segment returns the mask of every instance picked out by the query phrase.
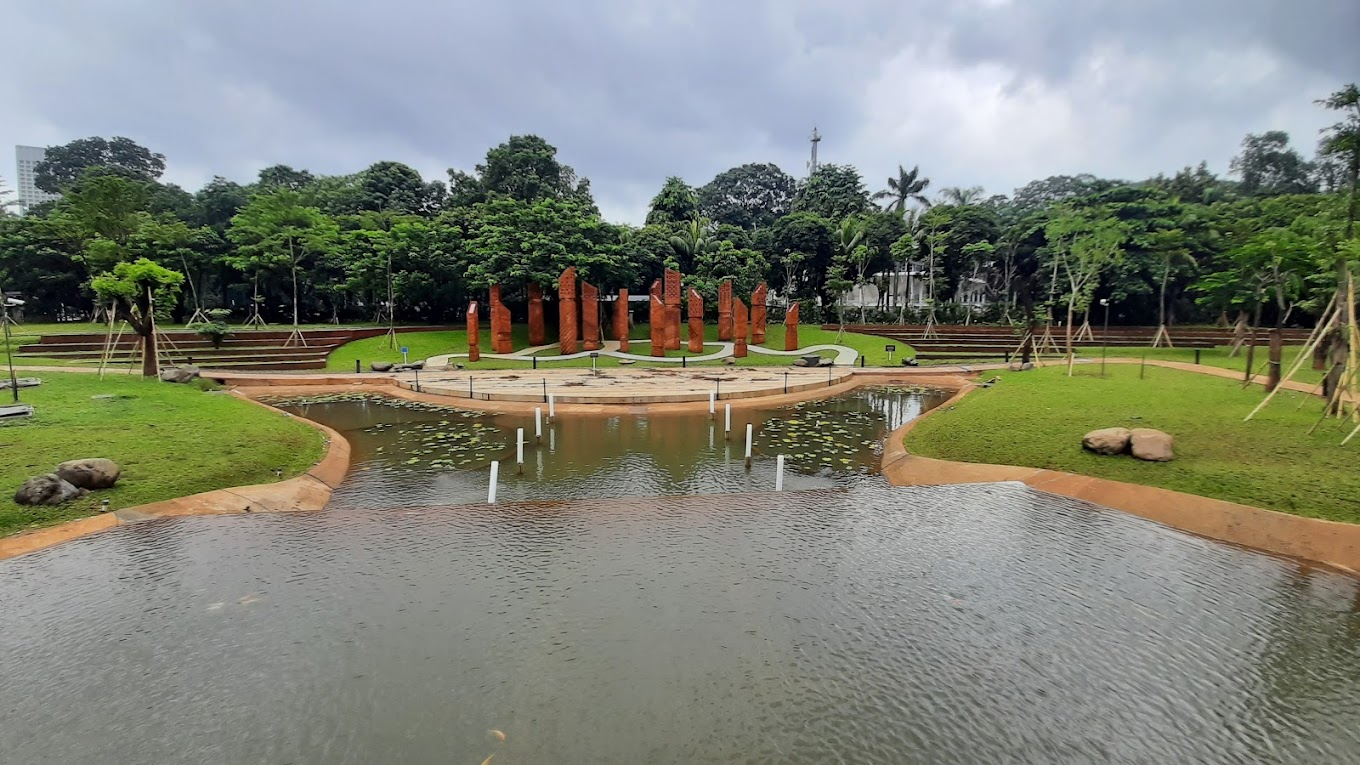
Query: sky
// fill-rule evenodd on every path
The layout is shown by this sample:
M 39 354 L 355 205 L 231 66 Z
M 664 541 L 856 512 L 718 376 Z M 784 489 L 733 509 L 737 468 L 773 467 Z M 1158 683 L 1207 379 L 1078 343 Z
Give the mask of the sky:
M 1313 155 L 1319 129 L 1335 121 L 1313 101 L 1360 77 L 1360 3 L 1355 0 L 834 0 L 573 0 L 240 0 L 210 3 L 188 0 L 6 0 L 0 3 L 0 47 L 9 76 L 0 79 L 0 174 L 14 187 L 13 144 L 54 145 L 91 135 L 129 137 L 167 157 L 166 179 L 194 191 L 217 174 L 246 183 L 276 162 L 325 174 L 353 173 L 380 159 L 406 162 L 429 179 L 446 180 L 449 167 L 471 171 L 490 148 L 514 134 L 536 133 L 558 147 L 560 159 L 591 180 L 596 201 L 611 222 L 641 223 L 649 201 L 670 174 L 701 186 L 726 169 L 747 162 L 774 162 L 797 178 L 806 174 L 811 129 L 819 128 L 821 161 L 854 164 L 877 191 L 900 164 L 919 166 L 934 188 L 977 186 L 998 194 L 1047 175 L 1086 173 L 1137 180 L 1204 161 L 1222 175 L 1245 134 L 1284 129 L 1307 158 Z

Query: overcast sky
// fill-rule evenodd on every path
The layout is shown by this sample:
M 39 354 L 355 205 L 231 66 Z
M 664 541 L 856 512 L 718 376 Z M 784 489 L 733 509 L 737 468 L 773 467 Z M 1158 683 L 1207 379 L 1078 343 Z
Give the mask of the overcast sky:
M 1038 177 L 1082 172 L 1136 179 L 1206 160 L 1221 174 L 1245 133 L 1283 128 L 1311 158 L 1319 128 L 1334 120 L 1311 102 L 1360 77 L 1360 0 L 847 0 L 598 0 L 490 0 L 479 2 L 388 0 L 2 0 L 0 46 L 7 75 L 0 79 L 0 175 L 14 185 L 13 144 L 54 145 L 85 136 L 128 136 L 168 157 L 167 179 L 194 191 L 216 173 L 245 183 L 267 164 L 283 163 L 321 173 L 350 173 L 381 159 L 403 161 L 442 181 L 449 167 L 471 170 L 489 147 L 516 133 L 537 133 L 559 148 L 559 157 L 589 179 L 607 219 L 638 223 L 666 175 L 679 175 L 698 187 L 729 166 L 773 161 L 798 178 L 804 175 L 811 127 L 821 129 L 821 161 L 856 164 L 874 190 L 901 164 L 919 164 L 935 187 L 980 185 L 999 194 Z

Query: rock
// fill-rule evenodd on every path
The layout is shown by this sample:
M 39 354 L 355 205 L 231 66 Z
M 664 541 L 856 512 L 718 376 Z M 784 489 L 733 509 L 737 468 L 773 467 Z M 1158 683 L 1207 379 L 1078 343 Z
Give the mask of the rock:
M 102 489 L 112 487 L 120 477 L 121 471 L 116 462 L 103 458 L 87 458 L 63 462 L 58 465 L 54 472 L 60 478 L 81 489 Z
M 793 366 L 798 367 L 806 367 L 810 366 L 808 361 L 806 357 L 802 358 L 798 358 L 793 362 Z
M 617 362 L 621 365 L 632 365 L 636 363 L 636 361 L 632 359 L 621 359 Z
M 189 383 L 200 376 L 200 372 L 198 367 L 190 365 L 163 368 L 160 372 L 160 380 L 173 383 Z
M 1024 362 L 1021 366 L 1021 371 L 1027 371 L 1035 369 L 1035 364 L 1032 362 Z
M 1174 439 L 1169 434 L 1153 429 L 1141 428 L 1131 430 L 1131 455 L 1140 460 L 1162 462 L 1171 461 L 1174 457 L 1173 451 Z
M 14 501 L 22 505 L 58 505 L 82 495 L 86 492 L 55 474 L 47 474 L 29 479 L 15 492 Z
M 1097 454 L 1112 455 L 1121 454 L 1127 451 L 1131 438 L 1131 433 L 1127 428 L 1117 427 L 1096 430 L 1088 433 L 1082 439 L 1082 447 Z
M 386 372 L 392 370 L 394 364 L 390 362 L 379 362 L 375 361 L 370 363 L 371 370 L 377 372 Z
M 907 359 L 902 359 L 902 365 L 905 366 L 915 367 L 919 365 L 919 363 L 914 357 Z
M 1010 362 L 1007 367 L 1008 371 L 1015 372 L 1022 371 L 1023 368 L 1021 362 Z
M 417 362 L 408 363 L 388 364 L 390 371 L 397 372 L 402 372 L 424 370 L 424 361 L 419 361 Z M 386 370 L 377 370 L 381 372 Z
M 801 360 L 805 362 L 803 366 L 815 367 L 819 365 L 822 360 L 820 355 L 806 355 L 801 357 Z
M 737 361 L 735 357 L 731 356 L 724 358 L 722 363 L 725 365 L 730 366 L 736 365 Z
M 823 367 L 834 367 L 835 363 L 834 359 L 828 358 L 821 358 L 816 366 Z

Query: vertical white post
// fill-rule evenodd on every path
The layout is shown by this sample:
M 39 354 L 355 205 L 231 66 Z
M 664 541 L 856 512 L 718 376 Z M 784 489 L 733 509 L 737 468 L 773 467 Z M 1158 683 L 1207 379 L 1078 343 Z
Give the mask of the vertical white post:
M 487 502 L 493 505 L 496 501 L 499 466 L 499 461 L 492 461 L 490 467 L 490 479 L 488 491 L 488 497 Z
M 785 455 L 781 454 L 777 456 L 776 465 L 775 491 L 783 491 Z
M 555 394 L 549 394 L 548 398 L 549 410 L 549 422 L 555 421 Z
M 725 431 L 724 429 L 725 438 L 730 440 L 731 422 L 731 404 L 726 404 L 725 407 Z
M 517 473 L 523 475 L 524 450 L 524 442 L 525 440 L 523 428 L 517 428 L 517 450 L 516 454 L 517 468 Z
M 746 426 L 745 466 L 748 470 L 751 468 L 752 462 L 753 434 L 753 424 L 749 423 Z
M 535 407 L 534 411 L 535 415 L 535 431 L 536 443 L 541 443 L 542 431 L 542 407 Z
M 714 391 L 709 391 L 709 409 L 710 419 L 715 419 L 715 405 L 716 397 Z

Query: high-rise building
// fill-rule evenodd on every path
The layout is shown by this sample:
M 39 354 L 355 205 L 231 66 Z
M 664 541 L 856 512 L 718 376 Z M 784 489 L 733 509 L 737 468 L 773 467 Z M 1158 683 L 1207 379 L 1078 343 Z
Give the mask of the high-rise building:
M 45 159 L 46 148 L 20 145 L 16 147 L 17 183 L 17 196 L 20 208 L 25 211 L 29 208 L 40 203 L 60 198 L 59 194 L 50 193 L 37 188 L 35 184 L 35 167 Z

